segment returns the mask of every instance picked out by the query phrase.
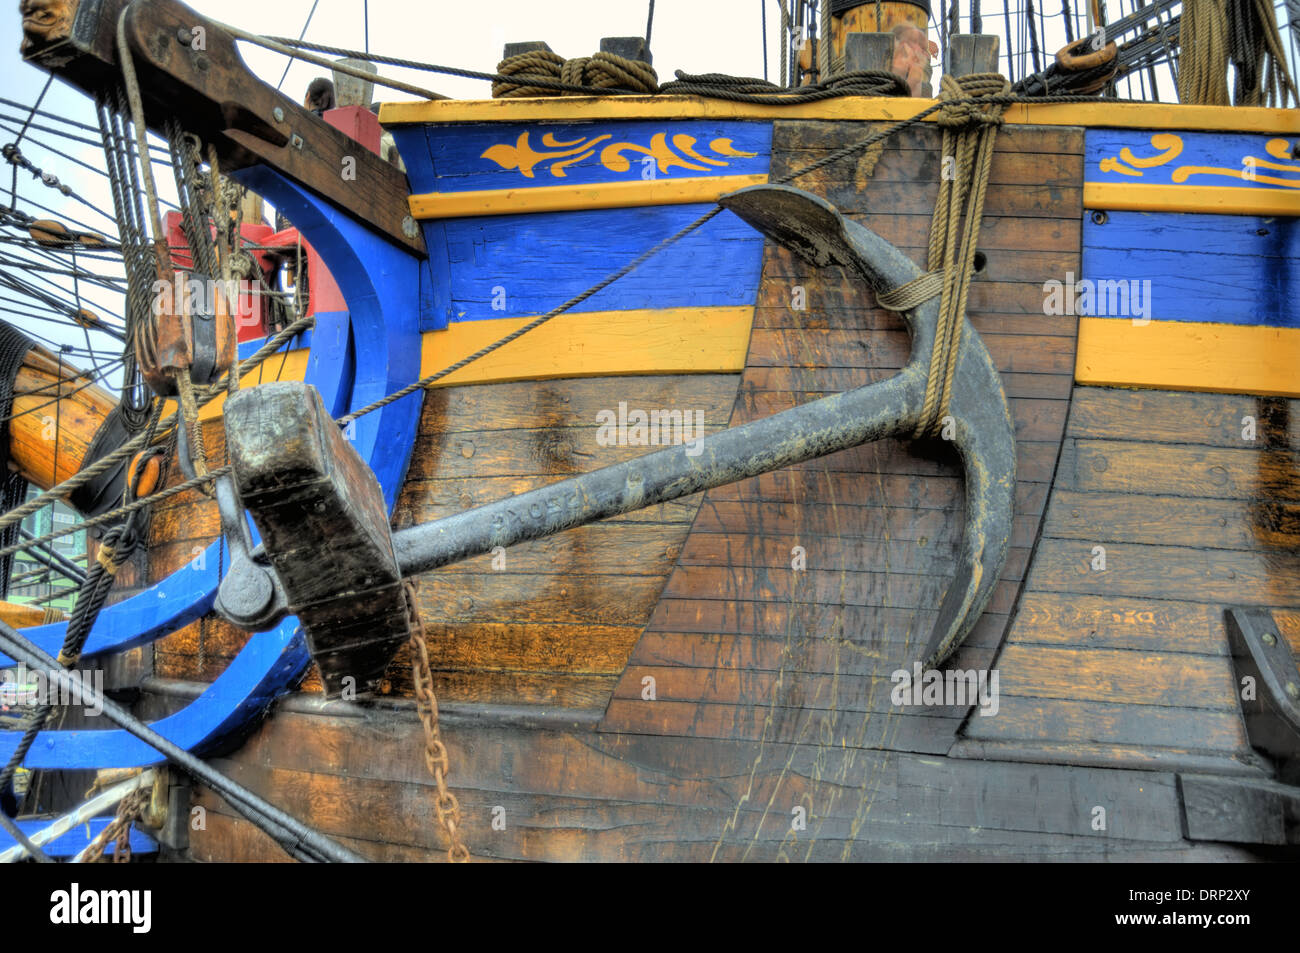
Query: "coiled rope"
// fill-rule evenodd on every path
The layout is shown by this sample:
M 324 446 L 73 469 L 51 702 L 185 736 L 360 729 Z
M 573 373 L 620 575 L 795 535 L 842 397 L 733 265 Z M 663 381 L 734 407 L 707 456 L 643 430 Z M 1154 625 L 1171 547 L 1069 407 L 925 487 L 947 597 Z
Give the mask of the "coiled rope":
M 493 81 L 492 98 L 510 98 L 587 95 L 615 90 L 652 94 L 658 91 L 657 74 L 649 64 L 603 51 L 588 57 L 567 59 L 549 50 L 535 50 L 507 57 L 498 63 L 497 72 L 505 76 L 520 76 L 521 82 Z M 538 86 L 534 80 L 553 80 L 556 86 Z

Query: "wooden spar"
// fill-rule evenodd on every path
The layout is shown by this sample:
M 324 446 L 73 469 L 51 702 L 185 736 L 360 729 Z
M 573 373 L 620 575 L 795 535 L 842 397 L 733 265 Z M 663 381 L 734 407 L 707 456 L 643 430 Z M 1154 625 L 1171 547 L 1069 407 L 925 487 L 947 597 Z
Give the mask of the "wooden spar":
M 46 624 L 59 621 L 67 617 L 61 610 L 44 608 L 40 606 L 20 604 L 6 601 L 0 601 L 0 620 L 12 627 L 19 628 Z
M 91 376 L 39 346 L 33 346 L 28 352 L 14 379 L 14 397 L 9 428 L 9 465 L 31 483 L 44 490 L 69 478 L 81 469 L 95 437 L 117 402 L 111 394 L 92 383 Z

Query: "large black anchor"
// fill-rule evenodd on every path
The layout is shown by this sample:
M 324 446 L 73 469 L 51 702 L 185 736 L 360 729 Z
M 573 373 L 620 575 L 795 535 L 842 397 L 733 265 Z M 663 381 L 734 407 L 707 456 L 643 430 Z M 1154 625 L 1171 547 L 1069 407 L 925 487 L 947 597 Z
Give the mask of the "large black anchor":
M 357 691 L 378 680 L 395 649 L 410 636 L 400 579 L 508 546 L 762 474 L 888 436 L 911 436 L 922 418 L 928 371 L 935 346 L 940 301 L 934 297 L 904 315 L 914 344 L 908 365 L 893 377 L 708 436 L 693 445 L 673 447 L 391 534 L 378 485 L 329 417 L 314 389 L 289 381 L 239 391 L 226 402 L 227 439 L 239 495 L 258 526 L 277 579 L 273 611 L 254 626 L 264 629 L 289 611 L 299 616 L 329 696 L 340 694 L 350 676 Z M 1015 480 L 1015 442 L 1008 408 L 997 371 L 975 330 L 965 317 L 948 406 L 949 428 L 964 465 L 966 489 L 965 524 L 957 569 L 923 653 L 924 667 L 940 665 L 963 641 L 987 605 L 1007 555 Z M 777 242 L 818 266 L 834 263 L 853 268 L 879 292 L 900 287 L 918 277 L 921 269 L 892 245 L 816 196 L 788 186 L 755 186 L 724 196 L 719 202 Z

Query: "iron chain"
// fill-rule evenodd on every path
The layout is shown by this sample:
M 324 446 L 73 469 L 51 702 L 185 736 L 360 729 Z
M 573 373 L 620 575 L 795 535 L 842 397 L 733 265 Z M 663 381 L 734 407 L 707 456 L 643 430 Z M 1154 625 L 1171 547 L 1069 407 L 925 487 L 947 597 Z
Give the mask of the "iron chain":
M 414 580 L 405 580 L 404 587 L 411 632 L 410 643 L 414 694 L 425 737 L 425 763 L 437 786 L 435 809 L 439 824 L 445 832 L 449 845 L 447 852 L 449 863 L 464 863 L 470 861 L 470 853 L 460 836 L 461 814 L 458 798 L 448 788 L 446 779 L 450 772 L 449 755 L 440 735 L 439 714 L 429 661 L 426 630 L 417 608 L 415 597 L 417 585 Z

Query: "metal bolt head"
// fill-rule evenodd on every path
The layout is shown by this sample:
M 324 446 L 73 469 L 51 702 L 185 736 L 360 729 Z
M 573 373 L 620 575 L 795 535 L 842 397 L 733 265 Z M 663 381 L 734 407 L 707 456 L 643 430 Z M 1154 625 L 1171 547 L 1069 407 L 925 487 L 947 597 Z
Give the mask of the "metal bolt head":
M 403 218 L 402 225 L 403 234 L 410 239 L 414 239 L 419 235 L 417 223 L 412 216 L 408 215 Z
M 1264 633 L 1261 638 L 1261 639 L 1265 645 L 1272 646 L 1276 644 L 1276 636 L 1271 633 Z
M 300 134 L 295 133 L 291 135 L 290 143 L 292 147 L 298 150 L 302 149 L 304 145 L 304 141 Z
M 276 122 L 283 122 L 285 119 L 285 114 L 283 108 L 277 105 L 273 110 L 273 117 Z
M 1293 699 L 1300 699 L 1300 685 L 1294 682 L 1287 682 L 1285 685 L 1285 690 L 1288 696 Z
M 191 31 L 181 26 L 177 31 L 177 38 L 180 43 L 187 46 L 191 45 L 192 39 L 192 35 Z

